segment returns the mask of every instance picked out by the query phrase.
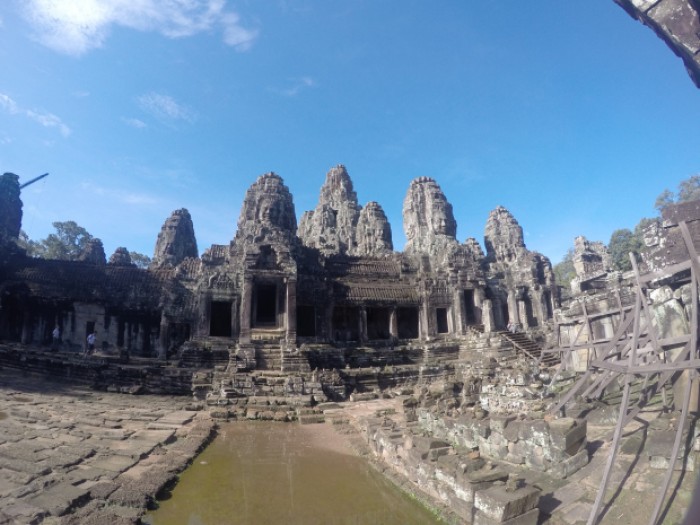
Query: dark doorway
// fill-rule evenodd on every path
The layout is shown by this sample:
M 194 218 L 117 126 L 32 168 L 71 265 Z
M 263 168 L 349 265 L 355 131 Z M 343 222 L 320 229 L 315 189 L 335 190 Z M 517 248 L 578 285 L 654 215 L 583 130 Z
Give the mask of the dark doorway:
M 508 306 L 507 303 L 501 302 L 500 303 L 500 308 L 502 320 L 502 323 L 501 328 L 506 328 L 510 321 L 509 318 Z
M 276 284 L 257 284 L 255 288 L 255 309 L 254 326 L 264 326 L 273 327 L 277 326 L 277 288 Z
M 390 310 L 387 308 L 367 308 L 367 335 L 369 340 L 384 340 L 389 339 L 391 335 L 390 330 Z
M 359 309 L 356 307 L 335 307 L 333 311 L 332 326 L 333 324 L 333 336 L 335 341 L 355 341 L 359 340 Z
M 419 335 L 419 317 L 417 308 L 404 307 L 404 308 L 397 308 L 397 326 L 399 339 L 417 339 Z
M 221 337 L 231 337 L 231 321 L 232 303 L 228 301 L 212 301 L 210 311 L 210 336 Z
M 302 337 L 316 337 L 316 330 L 315 307 L 306 305 L 297 305 L 296 315 L 297 313 L 297 336 Z
M 533 327 L 538 326 L 538 322 L 534 315 L 533 310 L 532 302 L 529 296 L 524 296 L 523 301 L 525 308 L 526 320 L 525 318 L 526 327 Z
M 551 292 L 548 290 L 543 291 L 544 312 L 545 310 L 546 319 L 550 319 L 553 317 L 552 298 Z
M 478 322 L 476 309 L 474 299 L 474 289 L 464 289 L 465 311 L 466 325 L 472 325 Z
M 85 337 L 86 339 L 88 335 L 94 332 L 95 328 L 95 322 L 93 321 L 90 321 L 86 322 L 86 330 Z
M 436 308 L 437 326 L 437 333 L 441 334 L 444 333 L 448 333 L 449 331 L 448 325 L 447 308 Z

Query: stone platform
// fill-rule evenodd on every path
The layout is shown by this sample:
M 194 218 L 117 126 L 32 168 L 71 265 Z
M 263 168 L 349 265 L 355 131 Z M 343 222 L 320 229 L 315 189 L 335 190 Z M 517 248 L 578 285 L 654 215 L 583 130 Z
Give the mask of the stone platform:
M 0 370 L 0 524 L 136 524 L 158 492 L 171 483 L 213 436 L 214 424 L 204 412 L 194 411 L 187 398 L 162 396 L 137 396 L 98 392 L 67 383 L 21 373 L 16 370 Z

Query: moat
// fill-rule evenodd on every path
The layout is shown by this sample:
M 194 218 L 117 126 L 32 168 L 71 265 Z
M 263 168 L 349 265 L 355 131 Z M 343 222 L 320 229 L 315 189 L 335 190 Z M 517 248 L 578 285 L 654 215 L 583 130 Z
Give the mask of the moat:
M 389 525 L 441 523 L 429 511 L 389 482 L 363 459 L 352 453 L 343 436 L 337 434 L 327 425 L 306 426 L 264 422 L 238 422 L 222 424 L 215 440 L 182 475 L 170 498 L 161 502 L 158 510 L 148 514 L 144 521 L 152 525 L 277 523 L 300 524 L 339 524 L 380 523 Z

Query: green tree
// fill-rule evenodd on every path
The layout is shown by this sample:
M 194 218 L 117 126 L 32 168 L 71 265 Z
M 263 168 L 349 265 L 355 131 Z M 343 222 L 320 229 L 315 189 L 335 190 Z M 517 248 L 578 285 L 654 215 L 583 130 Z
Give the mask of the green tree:
M 576 274 L 573 262 L 574 252 L 574 248 L 569 248 L 562 261 L 553 266 L 553 270 L 557 284 L 564 287 L 566 291 L 570 290 L 570 283 L 576 276 Z
M 25 250 L 28 256 L 33 257 L 39 257 L 40 244 L 36 241 L 31 240 L 28 235 L 24 230 L 20 230 L 19 236 L 17 240 L 17 245 L 21 248 Z
M 608 248 L 611 257 L 613 268 L 619 271 L 628 271 L 632 269 L 632 265 L 629 257 L 629 253 L 639 253 L 643 247 L 643 243 L 641 237 L 641 228 L 637 234 L 626 228 L 616 230 L 612 233 Z
M 129 254 L 132 262 L 139 268 L 143 269 L 147 269 L 151 262 L 151 258 L 143 254 L 134 251 L 130 251 Z
M 56 231 L 56 233 L 49 234 L 46 238 L 36 243 L 33 255 L 39 257 L 47 259 L 70 260 L 77 260 L 89 241 L 93 239 L 92 235 L 74 221 L 52 222 L 52 224 Z
M 700 199 L 700 175 L 694 175 L 680 182 L 678 186 L 678 192 L 675 194 L 666 188 L 657 198 L 655 202 L 655 207 L 661 214 L 669 204 L 687 202 Z

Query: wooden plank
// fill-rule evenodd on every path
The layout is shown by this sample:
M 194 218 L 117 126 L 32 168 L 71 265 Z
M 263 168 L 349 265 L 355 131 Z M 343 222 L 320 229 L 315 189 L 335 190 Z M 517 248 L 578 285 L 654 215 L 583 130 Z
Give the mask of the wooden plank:
M 662 507 L 670 484 L 681 443 L 683 432 L 686 422 L 689 406 L 693 380 L 696 377 L 694 371 L 688 379 L 684 393 L 683 403 L 680 417 L 669 464 L 651 516 L 649 521 L 650 525 L 655 525 Z
M 622 433 L 623 427 L 622 423 L 626 416 L 630 393 L 630 376 L 625 376 L 625 380 L 623 393 L 618 420 L 615 430 L 611 447 L 606 463 L 602 479 L 588 520 L 587 525 L 596 525 L 599 511 L 604 498 L 605 494 L 614 462 L 619 448 L 619 444 Z

